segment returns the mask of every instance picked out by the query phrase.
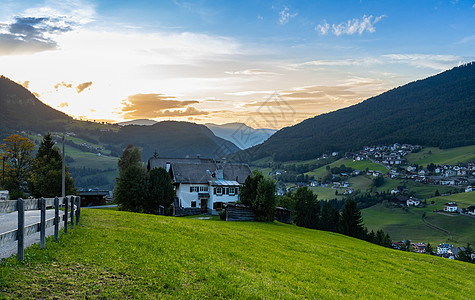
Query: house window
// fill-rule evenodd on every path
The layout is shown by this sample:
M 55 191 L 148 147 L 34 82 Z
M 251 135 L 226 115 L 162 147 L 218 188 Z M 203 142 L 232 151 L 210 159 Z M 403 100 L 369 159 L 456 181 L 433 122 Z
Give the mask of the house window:
M 190 192 L 199 192 L 199 187 L 197 186 L 190 186 Z
M 196 201 L 191 201 L 191 207 L 196 207 Z
M 200 186 L 199 189 L 200 192 L 208 192 L 208 187 L 206 186 Z
M 232 187 L 230 187 L 229 190 L 229 195 L 235 195 L 236 193 L 236 188 Z
M 221 187 L 216 187 L 215 190 L 215 194 L 220 195 L 224 194 L 223 193 L 223 188 Z
M 214 202 L 213 205 L 213 209 L 219 211 L 221 211 L 223 208 L 223 202 Z

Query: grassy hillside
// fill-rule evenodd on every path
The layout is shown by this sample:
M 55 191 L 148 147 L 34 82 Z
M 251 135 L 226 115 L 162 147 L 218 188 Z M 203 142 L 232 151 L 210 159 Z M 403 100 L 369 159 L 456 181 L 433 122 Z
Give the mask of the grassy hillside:
M 362 210 L 363 218 L 366 226 L 370 229 L 376 230 L 380 228 L 389 233 L 393 240 L 397 240 L 408 239 L 419 242 L 429 242 L 432 244 L 436 244 L 447 241 L 460 246 L 466 245 L 466 243 L 475 244 L 475 218 L 464 216 L 451 216 L 435 213 L 432 211 L 443 209 L 445 202 L 456 201 L 462 207 L 466 207 L 475 204 L 475 191 L 468 193 L 461 193 L 448 196 L 431 198 L 427 200 L 428 203 L 435 202 L 434 205 L 429 205 L 424 208 L 410 208 L 404 209 L 390 206 L 384 203 Z M 447 233 L 430 226 L 431 224 L 450 232 Z M 426 216 L 426 222 L 423 221 L 422 216 L 425 212 Z
M 0 264 L 0 298 L 65 298 L 72 299 L 95 298 L 111 299 L 138 298 L 150 299 L 163 298 L 202 299 L 211 298 L 268 299 L 328 299 L 332 298 L 363 299 L 373 298 L 392 299 L 405 295 L 435 299 L 474 299 L 475 265 L 424 255 L 388 249 L 340 235 L 295 227 L 278 223 L 249 223 L 164 217 L 111 211 L 91 210 L 84 209 L 82 225 L 62 237 L 59 243 L 47 243 L 47 249 L 42 251 L 35 247 L 26 251 L 26 263 L 17 263 L 14 257 Z
M 376 171 L 380 171 L 388 174 L 389 170 L 383 166 L 372 162 L 367 160 L 363 161 L 356 161 L 348 159 L 343 158 L 329 164 L 330 168 L 339 167 L 343 164 L 348 167 L 362 171 L 366 170 L 366 168 Z M 327 172 L 326 167 L 328 166 L 324 166 L 314 170 L 310 172 L 305 173 L 305 175 L 312 176 L 318 179 L 324 177 Z
M 426 166 L 431 163 L 438 165 L 446 164 L 450 164 L 465 163 L 471 161 L 475 161 L 475 145 L 470 146 L 460 147 L 449 149 L 442 149 L 431 147 L 425 148 L 421 151 L 417 153 L 411 153 L 407 155 L 408 163 L 414 163 L 419 165 Z

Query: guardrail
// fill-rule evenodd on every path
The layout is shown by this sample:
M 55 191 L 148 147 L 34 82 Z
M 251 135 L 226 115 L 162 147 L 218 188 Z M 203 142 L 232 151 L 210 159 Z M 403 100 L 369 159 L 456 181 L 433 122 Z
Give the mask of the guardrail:
M 53 198 L 27 199 L 10 200 L 0 201 L 0 213 L 9 213 L 18 211 L 18 225 L 17 229 L 2 233 L 0 233 L 0 245 L 12 241 L 18 241 L 18 246 L 17 257 L 20 262 L 24 259 L 24 243 L 25 237 L 36 233 L 40 231 L 40 248 L 45 249 L 46 228 L 54 226 L 54 241 L 58 241 L 59 235 L 59 230 L 60 222 L 64 221 L 64 233 L 67 234 L 68 224 L 68 217 L 70 220 L 70 225 L 73 230 L 75 222 L 77 226 L 80 219 L 80 196 L 68 196 L 63 198 L 62 204 L 64 205 L 64 213 L 60 215 L 60 201 L 58 197 Z M 25 216 L 24 212 L 30 210 L 41 210 L 40 217 L 40 222 L 25 226 Z M 46 208 L 55 208 L 55 217 L 46 220 Z

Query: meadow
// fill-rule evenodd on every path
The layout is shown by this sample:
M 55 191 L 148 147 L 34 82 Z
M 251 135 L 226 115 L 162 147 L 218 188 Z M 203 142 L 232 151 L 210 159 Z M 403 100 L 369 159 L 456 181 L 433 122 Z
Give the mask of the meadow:
M 81 224 L 61 237 L 57 244 L 48 239 L 47 248 L 41 251 L 37 245 L 27 249 L 25 254 L 26 260 L 20 264 L 13 256 L 0 264 L 0 299 L 50 298 L 55 299 L 169 299 L 173 298 L 190 299 L 230 298 L 239 299 L 322 299 L 344 298 L 349 299 L 393 299 L 407 296 L 437 299 L 474 299 L 475 265 L 431 256 L 389 249 L 337 234 L 307 229 L 279 223 L 227 222 L 214 219 L 208 220 L 166 217 L 107 210 L 92 210 L 83 209 Z
M 431 163 L 438 165 L 449 164 L 454 165 L 460 163 L 465 163 L 471 161 L 475 161 L 475 144 L 470 146 L 459 147 L 447 149 L 442 149 L 431 147 L 424 148 L 420 152 L 416 153 L 409 153 L 407 156 L 408 163 L 413 164 L 417 164 L 425 167 L 426 166 Z
M 468 193 L 460 193 L 447 196 L 435 197 L 427 199 L 428 206 L 422 208 L 412 207 L 406 208 L 394 207 L 387 203 L 381 203 L 362 210 L 362 214 L 365 225 L 371 230 L 375 230 L 382 229 L 390 235 L 393 240 L 404 240 L 408 239 L 417 242 L 429 242 L 434 245 L 445 242 L 448 242 L 457 246 L 464 246 L 468 243 L 475 245 L 475 218 L 473 217 L 451 214 L 445 214 L 435 213 L 434 211 L 443 209 L 445 203 L 454 201 L 462 208 L 475 204 L 475 192 Z M 427 224 L 427 222 L 448 232 L 437 229 Z M 424 214 L 426 222 L 422 219 Z M 431 204 L 433 200 L 435 204 Z

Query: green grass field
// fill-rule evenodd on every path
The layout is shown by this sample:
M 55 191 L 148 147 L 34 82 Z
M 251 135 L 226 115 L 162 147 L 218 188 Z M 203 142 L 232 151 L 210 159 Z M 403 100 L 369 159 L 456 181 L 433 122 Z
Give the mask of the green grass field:
M 401 208 L 393 207 L 384 203 L 373 206 L 362 211 L 364 222 L 368 229 L 376 230 L 380 228 L 389 233 L 393 240 L 399 240 L 408 239 L 418 242 L 429 242 L 433 245 L 444 242 L 448 242 L 460 246 L 466 245 L 466 243 L 475 244 L 475 218 L 466 216 L 454 215 L 445 215 L 432 212 L 443 209 L 444 203 L 454 201 L 461 207 L 466 207 L 475 204 L 475 192 L 469 193 L 459 193 L 448 196 L 431 198 L 426 201 L 430 204 L 424 208 L 415 208 L 411 207 L 406 210 Z M 426 221 L 449 232 L 449 234 L 429 226 L 421 219 L 424 212 L 426 215 Z M 430 206 L 431 201 L 436 202 Z
M 329 164 L 330 168 L 339 167 L 343 164 L 347 167 L 349 167 L 363 171 L 367 168 L 376 171 L 380 171 L 388 174 L 389 170 L 383 166 L 366 160 L 364 161 L 355 161 L 343 158 Z M 323 178 L 328 171 L 326 169 L 327 166 L 323 166 L 312 171 L 305 173 L 305 175 L 312 176 L 316 178 Z
M 409 296 L 430 299 L 474 299 L 475 265 L 431 256 L 388 249 L 341 235 L 296 227 L 279 223 L 229 222 L 155 216 L 108 210 L 91 210 L 83 209 L 81 225 L 61 236 L 59 244 L 47 240 L 47 249 L 41 251 L 37 245 L 25 251 L 26 262 L 20 263 L 13 257 L 0 264 L 0 299 L 36 299 L 40 298 L 63 299 L 206 299 L 217 298 L 250 299 L 392 299 Z
M 448 149 L 430 148 L 432 147 L 425 148 L 421 151 L 417 153 L 411 153 L 407 155 L 408 163 L 421 165 L 426 166 L 431 163 L 438 165 L 445 164 L 450 164 L 465 163 L 471 161 L 475 161 L 475 145 L 470 146 L 460 147 Z
M 340 199 L 338 200 L 343 199 L 343 194 L 345 190 L 346 189 L 333 189 L 330 187 L 309 187 L 309 189 L 315 193 L 317 195 L 318 195 L 317 199 L 319 200 L 323 200 Z M 335 191 L 338 191 L 339 195 L 335 195 Z

